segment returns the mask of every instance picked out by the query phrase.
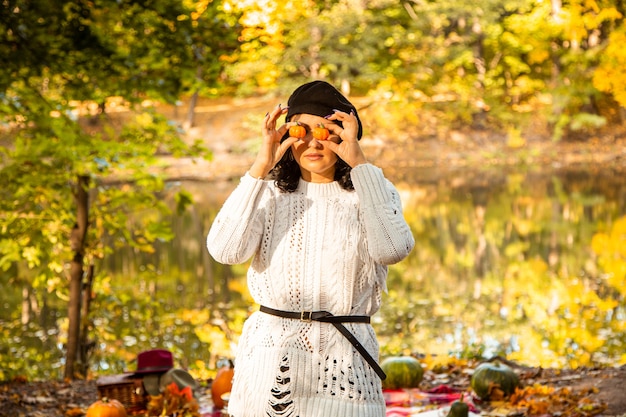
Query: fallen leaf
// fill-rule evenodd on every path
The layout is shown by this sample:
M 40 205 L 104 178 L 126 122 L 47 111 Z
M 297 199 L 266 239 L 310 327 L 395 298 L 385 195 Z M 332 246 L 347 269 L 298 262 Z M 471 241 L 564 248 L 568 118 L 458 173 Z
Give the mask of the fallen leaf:
M 65 411 L 65 416 L 68 417 L 76 417 L 81 416 L 85 414 L 85 412 L 82 408 L 78 407 L 74 407 L 76 408 L 71 408 Z

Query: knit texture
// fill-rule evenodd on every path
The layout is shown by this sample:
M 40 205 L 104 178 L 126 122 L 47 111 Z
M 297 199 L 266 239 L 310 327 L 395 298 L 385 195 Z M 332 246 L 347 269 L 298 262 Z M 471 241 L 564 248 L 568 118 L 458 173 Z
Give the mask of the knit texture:
M 255 302 L 277 309 L 291 311 L 328 311 L 336 315 L 373 315 L 380 307 L 382 292 L 386 290 L 387 265 L 400 261 L 413 249 L 414 239 L 403 217 L 398 193 L 379 168 L 364 163 L 351 170 L 356 192 L 345 191 L 336 183 L 320 184 L 301 181 L 295 193 L 283 193 L 270 181 L 258 180 L 246 174 L 216 216 L 207 238 L 208 251 L 219 262 L 226 264 L 242 263 L 253 257 L 248 273 L 248 285 Z M 229 404 L 229 413 L 235 417 L 381 417 L 385 415 L 385 406 L 379 377 L 349 342 L 330 323 L 306 322 L 255 312 L 246 321 L 236 352 L 234 381 Z M 378 358 L 378 343 L 372 325 L 363 323 L 345 323 L 347 327 L 374 358 Z

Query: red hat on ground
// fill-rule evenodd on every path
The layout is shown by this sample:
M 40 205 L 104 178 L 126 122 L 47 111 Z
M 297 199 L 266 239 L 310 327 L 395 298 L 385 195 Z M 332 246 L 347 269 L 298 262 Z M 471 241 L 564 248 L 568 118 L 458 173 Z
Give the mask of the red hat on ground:
M 137 369 L 132 373 L 137 374 L 157 373 L 165 372 L 173 368 L 173 356 L 170 351 L 162 349 L 155 349 L 153 350 L 145 351 L 138 354 L 137 359 Z

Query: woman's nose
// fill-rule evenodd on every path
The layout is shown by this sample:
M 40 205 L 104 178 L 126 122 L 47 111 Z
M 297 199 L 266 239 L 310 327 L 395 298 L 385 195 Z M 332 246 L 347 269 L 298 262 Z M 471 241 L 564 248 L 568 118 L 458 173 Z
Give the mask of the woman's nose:
M 308 143 L 308 147 L 313 148 L 318 148 L 322 147 L 322 146 L 319 140 L 318 140 L 311 135 L 311 137 Z

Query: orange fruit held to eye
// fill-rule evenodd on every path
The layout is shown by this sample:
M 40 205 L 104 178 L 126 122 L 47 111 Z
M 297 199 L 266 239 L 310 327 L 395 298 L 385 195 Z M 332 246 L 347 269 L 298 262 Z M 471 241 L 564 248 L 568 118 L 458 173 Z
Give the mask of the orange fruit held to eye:
M 319 125 L 314 128 L 313 127 L 312 133 L 313 137 L 318 140 L 327 140 L 330 134 L 328 129 L 324 127 L 324 125 L 320 123 Z
M 302 138 L 306 136 L 306 129 L 301 125 L 297 122 L 296 121 L 297 124 L 289 128 L 289 136 L 292 137 L 298 138 Z

